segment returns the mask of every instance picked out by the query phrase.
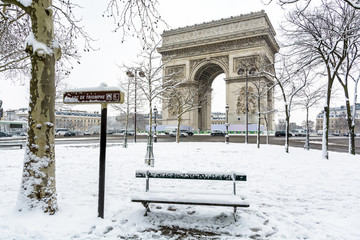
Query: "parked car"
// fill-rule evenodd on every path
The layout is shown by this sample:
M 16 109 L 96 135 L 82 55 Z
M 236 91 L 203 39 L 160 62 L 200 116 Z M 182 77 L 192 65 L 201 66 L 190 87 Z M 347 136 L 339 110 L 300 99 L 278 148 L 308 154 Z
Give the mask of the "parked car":
M 225 136 L 225 133 L 223 131 L 219 130 L 212 130 L 211 135 L 212 136 Z
M 68 131 L 63 135 L 66 136 L 76 136 L 76 133 L 73 131 Z
M 170 132 L 169 135 L 171 137 L 176 137 L 177 133 L 177 132 L 178 131 L 174 130 Z M 185 132 L 180 131 L 180 134 L 179 132 L 180 137 L 186 137 L 189 135 Z
M 278 131 L 275 132 L 275 137 L 285 136 L 286 134 L 286 132 L 282 130 Z M 293 136 L 290 132 L 289 135 L 289 137 L 292 137 Z
M 62 128 L 60 129 L 55 129 L 55 135 L 66 135 L 64 134 L 70 130 Z
M 306 132 L 307 131 L 298 129 L 296 130 L 292 130 L 291 133 L 292 134 L 295 136 L 301 137 L 305 137 L 306 136 Z
M 127 133 L 128 136 L 134 136 L 135 133 L 134 130 L 128 130 Z M 125 132 L 124 133 L 125 135 Z
M 66 135 L 64 134 L 68 132 L 69 131 L 61 130 L 59 131 L 58 131 L 54 134 L 59 136 L 61 135 L 62 136 Z
M 84 131 L 83 135 L 91 135 L 91 132 L 89 131 Z
M 0 137 L 11 137 L 12 135 L 4 132 L 0 132 Z
M 180 132 L 182 132 L 186 133 L 190 136 L 192 136 L 194 133 L 192 131 L 188 130 L 180 130 Z

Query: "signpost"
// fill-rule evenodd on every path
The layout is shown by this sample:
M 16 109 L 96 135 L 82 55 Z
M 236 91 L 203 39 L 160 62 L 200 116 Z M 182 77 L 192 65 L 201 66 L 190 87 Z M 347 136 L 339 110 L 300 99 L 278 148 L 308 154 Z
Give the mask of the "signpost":
M 100 144 L 100 150 L 99 173 L 99 183 L 98 206 L 98 217 L 104 218 L 104 206 L 105 184 L 105 178 L 106 156 L 106 139 L 107 117 L 107 103 L 124 103 L 124 97 L 125 99 L 124 91 L 117 87 L 109 87 L 103 83 L 97 88 L 82 89 L 78 89 L 68 90 L 64 92 L 63 98 L 63 102 L 67 104 L 101 104 L 101 121 Z

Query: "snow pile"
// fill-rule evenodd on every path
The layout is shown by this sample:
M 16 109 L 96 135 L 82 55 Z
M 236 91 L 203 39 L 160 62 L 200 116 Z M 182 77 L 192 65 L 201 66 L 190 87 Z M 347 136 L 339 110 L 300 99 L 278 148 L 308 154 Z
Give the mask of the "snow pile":
M 247 175 L 249 181 L 237 183 L 237 194 L 246 196 L 251 208 L 239 208 L 237 212 L 238 221 L 234 223 L 232 207 L 219 207 L 155 204 L 151 206 L 151 211 L 147 217 L 143 216 L 145 209 L 140 203 L 133 203 L 129 200 L 132 194 L 145 190 L 145 179 L 135 179 L 136 169 L 144 169 L 144 158 L 146 150 L 146 143 L 129 144 L 127 149 L 122 148 L 120 143 L 111 145 L 107 149 L 105 208 L 105 219 L 97 218 L 97 208 L 99 144 L 60 145 L 56 147 L 56 175 L 59 211 L 53 217 L 37 212 L 17 212 L 15 206 L 20 184 L 24 150 L 0 150 L 1 157 L 0 162 L 0 239 L 81 239 L 251 239 L 273 239 L 356 240 L 360 239 L 360 207 L 358 203 L 360 196 L 360 164 L 359 157 L 340 153 L 331 153 L 331 160 L 322 160 L 321 151 L 305 151 L 301 149 L 291 149 L 290 154 L 285 154 L 282 146 L 263 146 L 258 150 L 255 145 L 214 143 L 158 143 L 154 145 L 155 163 L 155 171 L 184 171 L 242 172 Z M 175 192 L 179 190 L 193 192 L 223 192 L 232 193 L 232 181 L 150 179 L 150 190 Z

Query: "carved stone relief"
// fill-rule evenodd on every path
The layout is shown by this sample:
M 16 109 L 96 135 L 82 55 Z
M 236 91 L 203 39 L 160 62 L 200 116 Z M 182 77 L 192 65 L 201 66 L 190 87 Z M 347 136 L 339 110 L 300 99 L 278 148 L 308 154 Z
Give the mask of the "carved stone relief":
M 246 88 L 244 87 L 243 86 L 239 92 L 239 95 L 237 99 L 237 105 L 236 112 L 238 115 L 247 113 L 246 112 Z M 254 91 L 252 87 L 248 87 L 248 113 L 250 114 L 254 114 L 256 111 L 256 101 L 257 101 L 256 97 L 253 93 Z
M 242 57 L 234 58 L 233 61 L 233 70 L 235 73 L 241 68 L 245 69 L 247 68 L 249 72 L 252 69 L 257 69 L 258 67 L 257 65 L 258 61 L 258 57 L 256 56 L 248 56 L 246 57 Z M 243 74 L 245 75 L 245 71 Z
M 205 58 L 200 58 L 202 59 L 191 60 L 190 63 L 190 72 L 192 73 L 193 71 L 198 65 L 199 64 L 205 60 Z
M 177 100 L 175 96 L 174 96 L 170 98 L 167 105 L 169 117 L 176 117 L 177 115 Z
M 229 58 L 226 54 L 226 56 L 220 56 L 212 58 L 215 59 L 222 63 L 225 68 L 228 69 L 229 63 Z
M 175 79 L 184 78 L 186 77 L 186 67 L 184 63 L 183 65 L 179 65 L 167 67 L 165 68 L 165 72 L 166 76 L 168 76 L 172 75 Z
M 193 60 L 190 61 L 190 73 L 192 74 L 196 67 L 201 63 L 205 61 L 211 60 L 215 60 L 221 63 L 225 68 L 226 69 L 228 69 L 229 63 L 229 56 L 227 55 L 222 56 L 213 57 L 206 59 L 204 58 Z
M 171 56 L 173 59 L 178 58 L 188 57 L 206 54 L 211 54 L 224 51 L 237 50 L 243 48 L 247 48 L 266 45 L 266 41 L 261 37 L 256 37 L 249 39 L 243 39 L 239 40 L 222 42 L 214 44 L 197 46 L 195 47 L 185 48 L 177 50 L 171 50 L 162 52 L 163 60 L 167 59 Z
M 265 27 L 262 19 L 253 19 L 245 21 L 230 24 L 226 24 L 209 28 L 182 33 L 171 36 L 164 36 L 164 44 L 167 45 L 174 44 L 186 41 L 193 41 L 199 39 L 203 39 L 226 34 L 231 34 L 235 32 L 244 32 L 244 31 L 261 27 Z

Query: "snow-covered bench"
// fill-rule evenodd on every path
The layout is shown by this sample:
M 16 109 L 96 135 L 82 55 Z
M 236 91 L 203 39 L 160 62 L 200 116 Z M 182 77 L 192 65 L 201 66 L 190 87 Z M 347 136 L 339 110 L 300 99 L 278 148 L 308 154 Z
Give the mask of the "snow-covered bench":
M 23 148 L 23 144 L 21 143 L 0 143 L 0 147 L 18 147 L 16 146 L 20 147 L 21 150 Z
M 247 177 L 243 174 L 229 173 L 194 172 L 180 172 L 176 171 L 172 172 L 143 170 L 138 170 L 136 173 L 136 178 L 145 178 L 146 182 L 145 191 L 136 193 L 131 196 L 131 202 L 141 202 L 146 209 L 145 216 L 150 212 L 149 203 L 174 204 L 198 205 L 219 206 L 234 207 L 234 217 L 236 221 L 236 207 L 249 207 L 249 203 L 246 201 L 244 196 L 236 195 L 236 181 L 246 181 Z M 166 192 L 160 191 L 151 192 L 149 186 L 149 178 L 172 179 L 197 180 L 208 180 L 227 181 L 231 181 L 233 185 L 233 193 L 219 193 L 218 191 L 213 193 L 205 193 L 201 190 L 196 193 L 182 192 Z

